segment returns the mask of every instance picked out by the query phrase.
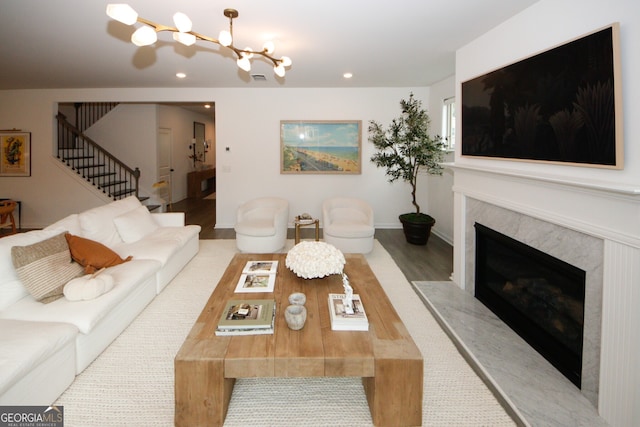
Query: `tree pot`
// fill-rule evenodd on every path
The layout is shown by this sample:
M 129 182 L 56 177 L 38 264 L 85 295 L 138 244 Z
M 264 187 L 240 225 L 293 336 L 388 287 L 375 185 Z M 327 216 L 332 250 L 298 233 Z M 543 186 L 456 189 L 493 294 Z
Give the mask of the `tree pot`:
M 400 215 L 399 218 L 403 226 L 403 230 L 405 235 L 406 241 L 411 244 L 418 245 L 426 245 L 430 236 L 432 226 L 435 224 L 435 219 L 432 217 L 426 214 L 409 213 Z

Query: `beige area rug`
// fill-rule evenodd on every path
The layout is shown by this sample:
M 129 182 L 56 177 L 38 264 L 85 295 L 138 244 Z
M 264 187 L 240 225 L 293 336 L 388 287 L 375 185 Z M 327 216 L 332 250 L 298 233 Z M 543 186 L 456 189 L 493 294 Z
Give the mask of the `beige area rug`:
M 210 194 L 203 198 L 206 200 L 215 200 L 216 198 L 216 193 L 214 192 Z
M 173 359 L 202 308 L 236 250 L 235 240 L 201 240 L 199 253 L 167 287 L 140 315 L 75 381 L 55 404 L 64 406 L 66 427 L 119 426 L 172 426 L 174 413 Z M 515 425 L 485 385 L 464 360 L 416 294 L 386 250 L 376 240 L 373 253 L 366 255 L 372 269 L 422 352 L 424 360 L 423 426 L 511 426 Z M 361 381 L 357 378 L 298 378 L 294 379 L 237 379 L 224 426 L 371 426 L 372 422 Z

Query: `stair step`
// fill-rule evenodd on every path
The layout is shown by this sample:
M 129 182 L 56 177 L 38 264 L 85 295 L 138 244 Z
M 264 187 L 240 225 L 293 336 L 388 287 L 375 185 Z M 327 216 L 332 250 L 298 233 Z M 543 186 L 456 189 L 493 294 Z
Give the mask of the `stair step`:
M 97 178 L 101 177 L 117 175 L 116 174 L 115 172 L 103 172 L 105 173 L 101 173 L 87 176 L 86 178 L 90 179 Z
M 151 197 L 145 196 L 138 196 L 139 201 L 142 202 L 143 202 L 149 199 Z
M 74 166 L 75 169 L 83 169 L 94 168 L 103 167 L 106 165 L 104 164 L 89 164 L 91 165 Z
M 120 190 L 116 192 L 110 194 L 111 197 L 119 197 L 121 196 L 130 194 L 135 192 L 135 190 L 131 189 L 123 189 L 125 190 Z
M 91 159 L 94 157 L 92 156 L 64 156 L 60 158 L 63 160 L 78 160 Z
M 153 211 L 161 207 L 161 205 L 146 205 L 149 211 Z
M 101 184 L 98 186 L 101 188 L 111 187 L 116 185 L 128 183 L 124 180 L 120 180 L 118 181 L 112 181 L 107 183 Z

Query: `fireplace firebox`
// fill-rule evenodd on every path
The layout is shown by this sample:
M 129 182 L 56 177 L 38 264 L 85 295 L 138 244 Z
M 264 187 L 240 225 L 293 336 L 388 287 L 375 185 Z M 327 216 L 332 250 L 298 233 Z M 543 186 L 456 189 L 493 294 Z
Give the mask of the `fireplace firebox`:
M 475 226 L 476 248 L 475 297 L 490 309 L 543 356 L 575 385 L 581 388 L 585 289 L 585 271 L 476 222 Z

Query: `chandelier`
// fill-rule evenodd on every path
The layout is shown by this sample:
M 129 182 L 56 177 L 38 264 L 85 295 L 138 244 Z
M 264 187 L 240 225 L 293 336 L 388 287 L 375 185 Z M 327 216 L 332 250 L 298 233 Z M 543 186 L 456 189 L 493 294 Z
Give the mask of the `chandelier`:
M 108 4 L 106 12 L 109 17 L 127 25 L 132 25 L 138 22 L 145 25 L 136 30 L 131 37 L 131 41 L 137 46 L 147 46 L 157 42 L 157 33 L 164 31 L 173 32 L 173 39 L 187 46 L 191 46 L 198 40 L 208 41 L 230 49 L 236 54 L 238 67 L 247 72 L 251 70 L 251 59 L 256 55 L 262 56 L 273 63 L 275 75 L 283 78 L 285 74 L 285 67 L 291 66 L 292 60 L 286 56 L 278 58 L 272 55 L 275 49 L 273 42 L 269 41 L 264 44 L 262 50 L 257 51 L 247 47 L 241 50 L 233 45 L 233 19 L 240 15 L 236 9 L 225 9 L 223 13 L 229 20 L 229 30 L 222 30 L 217 39 L 192 31 L 192 22 L 188 16 L 180 12 L 174 14 L 173 18 L 175 27 L 165 26 L 140 17 L 134 9 L 127 4 Z

